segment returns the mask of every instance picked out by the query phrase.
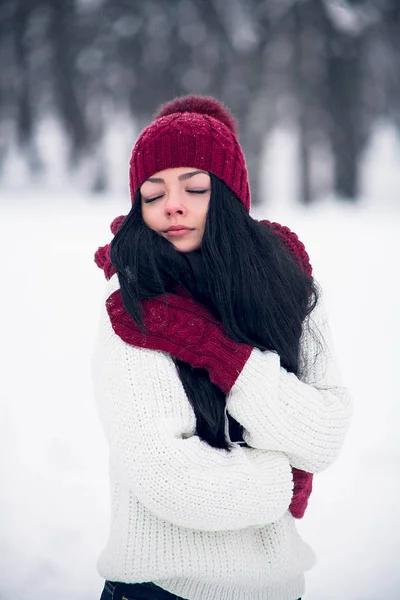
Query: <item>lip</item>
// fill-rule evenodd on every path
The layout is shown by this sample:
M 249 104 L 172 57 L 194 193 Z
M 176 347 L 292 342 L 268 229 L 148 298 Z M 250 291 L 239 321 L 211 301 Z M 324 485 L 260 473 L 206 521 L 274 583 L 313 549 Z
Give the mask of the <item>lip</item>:
M 176 237 L 177 236 L 181 236 L 189 233 L 194 230 L 186 228 L 184 228 L 182 229 L 176 230 L 170 230 L 166 231 L 166 233 L 168 236 L 172 236 Z
M 189 228 L 185 226 L 179 225 L 172 225 L 165 233 L 170 236 L 179 236 L 184 235 L 188 233 L 193 230 L 193 228 Z
M 186 230 L 190 230 L 192 229 L 188 227 L 183 225 L 180 225 L 176 224 L 178 225 L 173 225 L 169 227 L 166 231 L 168 232 L 171 231 L 175 231 L 184 229 Z

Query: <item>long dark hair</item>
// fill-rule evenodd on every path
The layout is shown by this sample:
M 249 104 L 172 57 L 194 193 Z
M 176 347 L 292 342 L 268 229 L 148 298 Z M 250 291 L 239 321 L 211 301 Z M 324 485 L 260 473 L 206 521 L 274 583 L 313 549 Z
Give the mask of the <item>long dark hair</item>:
M 247 343 L 262 350 L 275 351 L 280 355 L 282 367 L 297 375 L 299 368 L 299 344 L 303 323 L 315 306 L 319 292 L 313 281 L 303 272 L 294 256 L 286 249 L 278 235 L 269 227 L 254 220 L 231 190 L 217 177 L 211 175 L 211 196 L 201 250 L 185 253 L 177 251 L 170 242 L 146 226 L 142 217 L 140 191 L 136 195 L 132 208 L 111 244 L 111 261 L 117 270 L 124 306 L 139 327 L 144 330 L 140 300 L 175 291 L 177 285 L 183 286 L 195 299 L 204 304 L 223 325 L 228 335 L 235 341 Z M 183 386 L 196 415 L 197 435 L 214 447 L 231 449 L 225 435 L 225 394 L 211 382 L 205 369 L 194 369 L 184 362 L 174 359 Z M 240 426 L 231 420 L 231 434 L 240 437 Z

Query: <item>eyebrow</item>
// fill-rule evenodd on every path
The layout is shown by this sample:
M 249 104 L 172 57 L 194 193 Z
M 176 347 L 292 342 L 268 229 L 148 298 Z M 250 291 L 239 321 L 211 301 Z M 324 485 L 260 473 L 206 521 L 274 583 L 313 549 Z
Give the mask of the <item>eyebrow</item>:
M 177 180 L 182 181 L 189 179 L 194 176 L 200 173 L 205 174 L 210 174 L 206 171 L 200 170 L 196 170 L 196 171 L 185 173 L 179 176 Z M 145 181 L 148 181 L 152 183 L 165 183 L 165 180 L 161 178 L 149 178 Z

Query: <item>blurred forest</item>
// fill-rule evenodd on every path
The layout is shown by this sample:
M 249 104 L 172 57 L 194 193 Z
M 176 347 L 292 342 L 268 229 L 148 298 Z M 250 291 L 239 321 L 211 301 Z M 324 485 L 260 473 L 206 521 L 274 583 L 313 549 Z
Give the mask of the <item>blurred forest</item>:
M 295 123 L 298 136 L 300 173 L 299 200 L 303 203 L 314 202 L 317 192 L 314 162 L 321 152 L 328 155 L 332 165 L 332 186 L 335 194 L 349 201 L 356 201 L 359 182 L 360 160 L 375 123 L 383 117 L 400 129 L 400 0 L 350 1 L 310 0 L 0 0 L 0 184 L 6 155 L 11 144 L 17 144 L 33 175 L 44 167 L 37 142 L 37 125 L 46 114 L 55 114 L 63 127 L 69 146 L 68 169 L 72 172 L 87 154 L 96 157 L 97 165 L 89 187 L 94 191 L 105 191 L 108 186 L 107 164 L 101 151 L 106 127 L 115 114 L 127 113 L 140 130 L 148 122 L 159 104 L 185 93 L 211 94 L 226 102 L 239 121 L 241 139 L 250 171 L 253 201 L 257 203 L 257 187 L 263 143 L 276 124 L 287 121 Z

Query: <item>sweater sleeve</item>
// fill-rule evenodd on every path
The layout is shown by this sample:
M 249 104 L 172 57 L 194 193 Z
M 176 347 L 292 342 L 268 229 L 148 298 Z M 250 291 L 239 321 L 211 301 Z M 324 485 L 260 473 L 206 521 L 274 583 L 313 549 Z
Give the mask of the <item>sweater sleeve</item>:
M 245 448 L 235 444 L 231 452 L 211 447 L 195 434 L 195 415 L 178 376 L 175 365 L 169 354 L 132 346 L 121 340 L 114 332 L 104 308 L 100 331 L 92 361 L 93 382 L 101 419 L 110 447 L 110 460 L 122 478 L 141 502 L 159 517 L 180 526 L 202 530 L 232 530 L 264 525 L 277 520 L 287 511 L 291 500 L 293 483 L 290 464 L 284 452 Z
M 250 447 L 285 452 L 292 466 L 313 473 L 321 472 L 335 460 L 344 439 L 352 411 L 351 401 L 347 390 L 342 386 L 334 353 L 330 329 L 321 297 L 309 318 L 311 322 L 304 325 L 300 345 L 300 372 L 298 377 L 281 367 L 279 355 L 272 352 L 263 352 L 255 348 L 227 398 L 227 412 L 244 427 L 243 438 Z

